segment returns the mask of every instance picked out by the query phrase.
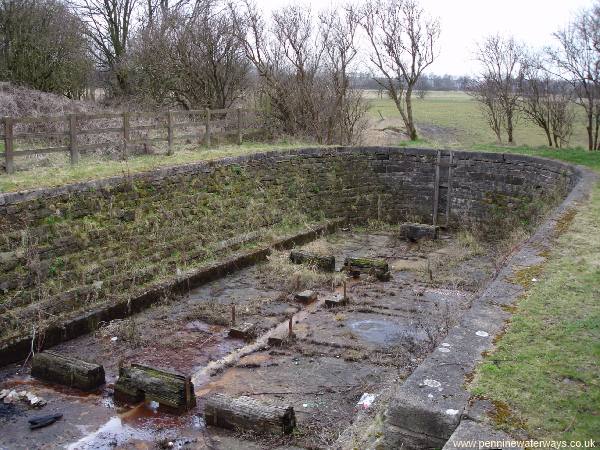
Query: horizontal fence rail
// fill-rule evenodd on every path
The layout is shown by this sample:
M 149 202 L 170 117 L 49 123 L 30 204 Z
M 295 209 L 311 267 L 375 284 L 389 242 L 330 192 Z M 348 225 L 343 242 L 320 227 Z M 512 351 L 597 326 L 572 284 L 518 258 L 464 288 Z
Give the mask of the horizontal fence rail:
M 128 157 L 128 148 L 132 145 L 148 144 L 152 142 L 165 142 L 167 146 L 167 155 L 173 155 L 175 141 L 202 138 L 205 146 L 211 146 L 211 138 L 216 132 L 217 125 L 223 123 L 223 118 L 227 119 L 229 115 L 233 115 L 232 130 L 219 133 L 235 135 L 237 144 L 242 145 L 244 132 L 256 131 L 256 128 L 244 128 L 244 114 L 256 113 L 256 110 L 237 108 L 211 110 L 207 108 L 202 110 L 184 110 L 161 112 L 136 112 L 85 114 L 70 114 L 61 116 L 19 117 L 3 117 L 3 130 L 0 136 L 4 143 L 4 152 L 0 154 L 4 159 L 5 171 L 10 174 L 15 172 L 14 157 L 60 153 L 69 153 L 71 164 L 78 164 L 81 152 L 100 149 L 116 145 L 120 147 L 124 157 Z M 15 142 L 34 138 L 44 142 L 52 138 L 61 139 L 63 144 L 51 147 L 29 148 Z M 82 139 L 100 135 L 114 135 L 110 141 L 95 143 L 83 143 Z M 20 131 L 16 129 L 20 126 L 65 127 L 61 130 L 47 129 L 40 131 Z M 162 132 L 160 136 L 136 138 L 131 134 L 152 131 Z M 97 120 L 113 121 L 110 125 L 102 127 L 92 125 Z M 132 121 L 149 120 L 151 124 L 132 125 Z M 190 129 L 201 129 L 192 133 L 185 132 Z

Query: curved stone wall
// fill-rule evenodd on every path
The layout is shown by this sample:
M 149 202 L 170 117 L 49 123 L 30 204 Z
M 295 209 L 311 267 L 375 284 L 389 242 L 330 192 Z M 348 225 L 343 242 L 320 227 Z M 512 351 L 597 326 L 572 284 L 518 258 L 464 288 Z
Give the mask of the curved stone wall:
M 549 201 L 557 203 L 577 180 L 578 171 L 569 165 L 533 157 L 485 153 L 371 147 L 367 148 L 322 148 L 263 153 L 167 168 L 126 177 L 117 177 L 61 187 L 0 195 L 0 329 L 4 330 L 0 342 L 32 329 L 27 320 L 41 310 L 50 315 L 65 309 L 75 312 L 138 293 L 159 279 L 176 275 L 182 266 L 187 267 L 222 256 L 216 243 L 271 229 L 285 229 L 325 218 L 342 217 L 354 222 L 364 222 L 369 219 L 431 222 L 436 197 L 439 223 L 445 224 L 447 210 L 451 226 L 463 223 L 490 224 L 513 216 L 525 221 Z

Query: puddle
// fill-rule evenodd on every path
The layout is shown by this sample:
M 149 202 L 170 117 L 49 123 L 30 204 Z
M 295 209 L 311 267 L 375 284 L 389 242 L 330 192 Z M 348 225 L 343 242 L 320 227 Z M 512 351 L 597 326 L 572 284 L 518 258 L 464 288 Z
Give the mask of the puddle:
M 366 319 L 368 320 L 350 321 L 346 321 L 346 325 L 356 334 L 361 338 L 368 342 L 386 347 L 398 344 L 402 338 L 408 335 L 416 339 L 421 340 L 426 338 L 425 333 L 402 325 L 398 323 L 383 319 Z
M 124 423 L 120 417 L 114 417 L 96 431 L 84 437 L 78 441 L 67 446 L 67 450 L 108 450 L 124 444 L 134 439 L 138 440 L 151 441 L 152 437 L 152 433 L 148 431 L 137 429 Z

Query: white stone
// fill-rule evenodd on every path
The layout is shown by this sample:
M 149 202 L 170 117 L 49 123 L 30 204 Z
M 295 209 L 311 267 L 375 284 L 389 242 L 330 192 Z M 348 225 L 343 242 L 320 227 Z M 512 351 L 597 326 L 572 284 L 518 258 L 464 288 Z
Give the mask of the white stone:
M 475 333 L 475 334 L 480 337 L 488 337 L 489 335 L 490 334 L 484 331 L 480 330 Z
M 444 412 L 448 415 L 455 415 L 459 413 L 459 411 L 454 409 L 448 409 Z
M 449 353 L 450 351 L 451 350 L 445 347 L 441 347 L 437 349 L 439 350 L 438 351 L 442 352 L 443 353 Z
M 425 379 L 423 382 L 424 385 L 430 387 L 434 388 L 438 388 L 441 387 L 441 383 L 439 381 L 430 379 Z

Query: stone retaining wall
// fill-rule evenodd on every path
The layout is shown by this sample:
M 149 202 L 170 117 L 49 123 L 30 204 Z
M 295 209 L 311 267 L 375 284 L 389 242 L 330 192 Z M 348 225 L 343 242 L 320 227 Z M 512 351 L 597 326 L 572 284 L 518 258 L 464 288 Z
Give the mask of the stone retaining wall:
M 220 258 L 222 251 L 214 242 L 233 239 L 245 233 L 297 226 L 310 221 L 341 217 L 357 223 L 376 218 L 392 221 L 416 220 L 429 223 L 432 219 L 436 162 L 440 160 L 439 222 L 444 224 L 447 201 L 450 197 L 450 224 L 470 223 L 480 225 L 513 216 L 525 221 L 549 199 L 557 203 L 575 183 L 577 175 L 570 165 L 534 157 L 470 152 L 454 152 L 450 179 L 450 153 L 446 151 L 371 147 L 367 148 L 322 148 L 263 153 L 159 169 L 155 171 L 52 188 L 0 195 L 0 331 L 0 341 L 31 329 L 30 318 L 53 316 L 69 311 L 76 313 L 109 301 L 126 298 L 161 277 L 174 276 L 202 261 Z

